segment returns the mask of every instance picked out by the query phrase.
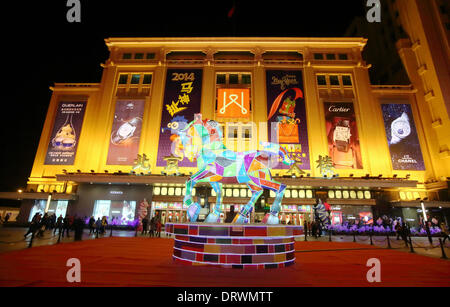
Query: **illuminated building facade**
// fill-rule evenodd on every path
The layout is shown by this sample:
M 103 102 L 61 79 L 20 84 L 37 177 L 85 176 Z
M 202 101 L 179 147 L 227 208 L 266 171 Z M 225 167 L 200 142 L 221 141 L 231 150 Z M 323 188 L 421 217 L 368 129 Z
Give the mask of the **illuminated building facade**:
M 312 218 L 312 206 L 320 197 L 332 205 L 332 219 L 335 223 L 392 213 L 393 208 L 409 207 L 413 213 L 401 212 L 413 224 L 418 222 L 419 199 L 427 198 L 426 208 L 437 208 L 435 214 L 444 219 L 448 207 L 448 177 L 450 173 L 450 160 L 442 152 L 443 141 L 430 126 L 430 111 L 422 113 L 420 93 L 415 86 L 371 86 L 367 66 L 361 55 L 367 41 L 361 38 L 111 38 L 105 40 L 111 55 L 105 64 L 101 82 L 93 84 L 56 84 L 51 88 L 53 92 L 35 160 L 26 191 L 20 194 L 22 205 L 19 220 L 25 222 L 37 211 L 47 210 L 59 214 L 115 217 L 125 224 L 141 213 L 146 201 L 150 206 L 150 215 L 159 210 L 164 221 L 185 221 L 185 209 L 182 204 L 184 184 L 191 173 L 196 172 L 195 164 L 184 157 L 178 141 L 171 131 L 193 120 L 194 114 L 198 113 L 219 123 L 227 148 L 237 151 L 257 149 L 261 141 L 279 142 L 297 163 L 291 168 L 278 164 L 272 172 L 276 179 L 288 185 L 283 202 L 281 221 L 297 224 Z M 230 184 L 224 186 L 224 212 L 233 205 L 241 206 L 248 202 L 251 193 L 246 186 Z M 203 208 L 199 218 L 204 218 L 215 201 L 215 195 L 210 186 L 196 186 L 195 196 Z M 273 194 L 266 190 L 252 215 L 252 221 L 259 221 L 273 201 Z M 448 125 L 448 113 L 443 108 L 440 113 L 442 125 Z M 330 171 L 329 178 L 324 177 L 324 170 Z

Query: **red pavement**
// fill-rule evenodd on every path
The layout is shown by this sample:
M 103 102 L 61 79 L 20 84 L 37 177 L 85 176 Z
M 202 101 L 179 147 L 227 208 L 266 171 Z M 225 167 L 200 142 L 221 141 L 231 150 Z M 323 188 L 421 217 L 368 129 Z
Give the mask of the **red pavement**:
M 392 250 L 388 250 L 354 243 L 324 242 L 296 242 L 296 251 L 317 250 L 312 252 L 296 252 L 296 265 L 282 269 L 258 270 L 223 269 L 210 267 L 184 266 L 173 263 L 171 258 L 173 243 L 173 239 L 127 238 L 115 237 L 49 246 L 35 247 L 30 249 L 0 254 L 0 286 L 148 286 L 213 287 L 217 286 L 256 287 L 349 286 L 450 286 L 450 261 L 433 258 Z M 70 268 L 65 266 L 68 258 L 78 258 L 81 262 L 81 284 L 71 284 L 66 281 L 66 273 Z M 381 262 L 381 283 L 367 283 L 366 274 L 369 269 L 366 265 L 368 258 L 378 258 Z M 344 250 L 350 248 L 359 248 L 362 250 Z

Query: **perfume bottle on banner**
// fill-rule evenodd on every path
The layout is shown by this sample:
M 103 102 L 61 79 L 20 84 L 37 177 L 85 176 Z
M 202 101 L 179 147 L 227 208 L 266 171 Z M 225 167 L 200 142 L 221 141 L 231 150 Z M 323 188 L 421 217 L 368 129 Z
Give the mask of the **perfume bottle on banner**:
M 72 116 L 74 115 L 68 115 L 66 120 L 65 122 L 60 128 L 56 134 L 52 141 L 52 146 L 57 149 L 64 150 L 66 150 L 74 148 L 76 143 L 76 137 L 75 128 L 73 127 L 72 120 Z M 70 116 L 70 121 L 69 119 Z

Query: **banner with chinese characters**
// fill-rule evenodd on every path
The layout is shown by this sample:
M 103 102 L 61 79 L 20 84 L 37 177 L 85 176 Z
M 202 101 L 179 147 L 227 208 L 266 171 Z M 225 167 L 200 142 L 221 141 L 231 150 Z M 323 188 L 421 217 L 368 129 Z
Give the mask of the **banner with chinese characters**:
M 303 170 L 310 170 L 310 162 L 306 110 L 302 74 L 301 70 L 292 71 L 274 70 L 266 70 L 266 76 L 267 98 L 268 120 L 268 138 L 269 142 L 277 143 L 286 149 L 290 158 L 297 162 L 297 166 Z M 290 168 L 279 161 L 275 169 L 288 169 Z
M 324 102 L 326 125 L 326 130 L 328 141 L 329 156 L 332 158 L 334 168 L 339 169 L 363 169 L 360 145 L 355 113 L 354 107 L 353 103 L 337 102 Z
M 202 85 L 202 69 L 168 69 L 167 73 L 161 121 L 161 128 L 158 149 L 157 166 L 162 167 L 167 165 L 167 161 L 164 158 L 171 156 L 179 157 L 178 167 L 196 167 L 196 162 L 191 162 L 184 156 L 180 139 L 177 135 L 172 133 L 172 129 L 180 129 L 188 123 L 195 119 L 193 115 L 200 112 Z
M 389 146 L 393 170 L 425 170 L 425 167 L 420 145 L 410 104 L 395 104 L 383 104 L 381 105 L 386 134 Z
M 57 111 L 49 143 L 45 160 L 45 165 L 73 165 L 74 163 L 83 122 L 86 105 L 88 103 L 84 102 L 60 102 Z
M 107 165 L 133 165 L 138 153 L 142 127 L 143 116 L 145 105 L 145 100 L 117 100 L 112 128 L 109 143 L 109 148 L 107 160 Z

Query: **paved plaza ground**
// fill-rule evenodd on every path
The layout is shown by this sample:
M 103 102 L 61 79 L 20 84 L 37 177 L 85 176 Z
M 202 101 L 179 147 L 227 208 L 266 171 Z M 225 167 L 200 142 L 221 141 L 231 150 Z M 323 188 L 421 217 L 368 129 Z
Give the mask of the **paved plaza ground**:
M 410 253 L 408 249 L 400 248 L 403 243 L 392 238 L 392 246 L 400 249 L 389 249 L 382 247 L 384 237 L 374 237 L 375 242 L 380 246 L 358 243 L 353 243 L 353 237 L 333 237 L 333 242 L 328 242 L 328 237 L 323 237 L 317 240 L 310 238 L 306 243 L 302 237 L 295 243 L 296 255 L 296 264 L 285 269 L 253 270 L 225 269 L 209 267 L 193 267 L 174 264 L 172 258 L 173 238 L 150 238 L 146 236 L 135 237 L 134 231 L 113 231 L 114 237 L 109 237 L 110 231 L 105 237 L 96 239 L 85 232 L 82 242 L 73 242 L 73 237 L 63 239 L 60 244 L 55 244 L 58 236 L 51 238 L 48 232 L 44 238 L 34 240 L 33 248 L 26 248 L 28 243 L 22 239 L 26 229 L 16 228 L 2 228 L 0 232 L 0 286 L 74 286 L 66 281 L 66 274 L 69 269 L 66 265 L 68 258 L 78 258 L 81 262 L 81 286 L 143 286 L 215 287 L 229 286 L 246 287 L 250 285 L 256 287 L 349 286 L 450 286 L 450 261 L 440 259 L 440 248 L 435 248 L 426 253 L 424 248 L 416 248 L 417 253 Z M 378 258 L 381 263 L 381 283 L 369 283 L 365 277 L 369 269 L 366 265 L 369 258 Z M 419 245 L 427 245 L 427 241 L 417 237 Z M 6 242 L 22 241 L 13 245 Z M 363 240 L 367 238 L 361 237 L 357 240 Z

